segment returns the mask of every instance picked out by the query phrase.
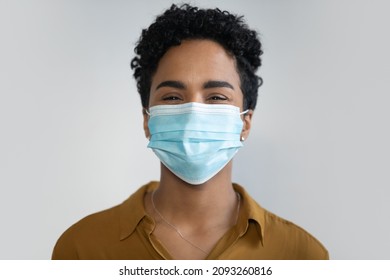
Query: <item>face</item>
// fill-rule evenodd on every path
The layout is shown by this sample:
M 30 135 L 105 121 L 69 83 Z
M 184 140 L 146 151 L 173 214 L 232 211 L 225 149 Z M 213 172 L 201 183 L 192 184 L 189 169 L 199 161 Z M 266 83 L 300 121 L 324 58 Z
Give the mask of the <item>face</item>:
M 226 52 L 224 48 L 219 44 L 209 40 L 190 40 L 183 41 L 181 45 L 170 48 L 160 60 L 155 74 L 152 79 L 149 102 L 149 107 L 157 105 L 179 104 L 193 102 L 212 104 L 225 104 L 237 106 L 242 110 L 243 104 L 243 94 L 240 88 L 240 79 L 236 69 L 234 58 Z M 252 110 L 244 116 L 244 128 L 241 136 L 245 138 L 249 132 Z M 144 127 L 146 136 L 149 137 L 149 133 L 147 125 L 147 115 L 144 113 Z

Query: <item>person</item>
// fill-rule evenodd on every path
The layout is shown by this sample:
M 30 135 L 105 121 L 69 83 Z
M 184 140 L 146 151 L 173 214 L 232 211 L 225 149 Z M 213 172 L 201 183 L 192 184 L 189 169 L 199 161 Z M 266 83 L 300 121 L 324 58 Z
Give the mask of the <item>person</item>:
M 262 47 L 257 33 L 249 28 L 242 17 L 217 9 L 202 9 L 185 4 L 180 6 L 173 5 L 157 18 L 153 24 L 143 31 L 135 49 L 136 55 L 131 63 L 143 106 L 143 124 L 145 135 L 149 140 L 149 146 L 161 161 L 161 174 L 159 182 L 151 182 L 143 186 L 120 205 L 86 217 L 69 228 L 58 240 L 53 250 L 52 259 L 329 259 L 328 252 L 320 242 L 303 229 L 293 223 L 281 218 L 259 206 L 240 185 L 232 183 L 232 159 L 249 135 L 259 87 L 263 80 L 255 74 L 261 63 Z

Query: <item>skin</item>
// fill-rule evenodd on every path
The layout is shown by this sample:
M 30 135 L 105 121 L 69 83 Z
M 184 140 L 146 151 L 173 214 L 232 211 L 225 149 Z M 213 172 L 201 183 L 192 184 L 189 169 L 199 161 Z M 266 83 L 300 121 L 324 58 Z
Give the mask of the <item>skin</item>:
M 240 88 L 240 80 L 236 69 L 234 57 L 227 53 L 221 45 L 210 40 L 188 40 L 177 46 L 170 48 L 160 60 L 155 74 L 152 79 L 149 107 L 164 104 L 180 104 L 190 102 L 195 102 L 211 104 L 228 104 L 236 106 L 243 110 L 243 94 Z M 230 161 L 218 174 L 203 184 L 194 186 L 183 181 L 177 177 L 162 164 L 160 183 L 154 195 L 154 201 L 157 208 L 167 221 L 176 226 L 187 239 L 209 253 L 218 241 L 236 222 L 238 201 L 237 196 L 232 187 L 232 161 Z M 203 259 L 208 256 L 203 252 L 182 239 L 173 228 L 167 225 L 157 214 L 154 210 L 151 201 L 151 193 L 145 196 L 145 209 L 155 219 L 156 225 L 153 236 L 158 239 L 174 259 Z M 251 110 L 242 117 L 244 125 L 241 134 L 246 140 L 250 131 L 253 111 Z M 145 135 L 148 139 L 150 135 L 148 127 L 148 115 L 144 113 L 144 127 Z

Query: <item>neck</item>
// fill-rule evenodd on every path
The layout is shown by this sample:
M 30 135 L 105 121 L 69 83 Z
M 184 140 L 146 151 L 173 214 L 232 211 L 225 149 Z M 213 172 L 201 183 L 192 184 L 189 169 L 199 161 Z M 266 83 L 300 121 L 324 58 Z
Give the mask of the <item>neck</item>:
M 168 220 L 176 225 L 196 227 L 206 227 L 230 224 L 234 224 L 237 210 L 237 196 L 232 188 L 231 177 L 231 161 L 227 166 L 211 179 L 203 184 L 199 185 L 191 185 L 181 180 L 169 171 L 166 167 L 162 165 L 161 179 L 160 184 L 154 195 L 155 205 L 159 212 Z

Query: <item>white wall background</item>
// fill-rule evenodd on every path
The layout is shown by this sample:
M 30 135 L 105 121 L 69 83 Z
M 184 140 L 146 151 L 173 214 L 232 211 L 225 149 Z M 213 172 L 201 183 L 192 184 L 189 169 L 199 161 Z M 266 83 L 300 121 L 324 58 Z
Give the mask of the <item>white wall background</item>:
M 261 90 L 251 135 L 236 158 L 234 180 L 242 184 L 266 208 L 301 225 L 323 242 L 334 259 L 390 259 L 389 186 L 390 157 L 389 104 L 390 40 L 388 34 L 390 4 L 386 1 L 374 0 L 222 1 L 191 1 L 204 7 L 219 7 L 245 15 L 249 25 L 259 31 L 264 45 L 264 64 L 260 72 L 265 82 Z M 171 1 L 24 1 L 0 0 L 0 13 L 0 259 L 49 259 L 56 239 L 69 226 L 86 215 L 120 203 L 142 184 L 159 177 L 159 162 L 151 151 L 146 149 L 147 142 L 143 135 L 140 103 L 129 67 L 134 45 L 142 28 L 148 26 L 154 17 L 170 5 Z

